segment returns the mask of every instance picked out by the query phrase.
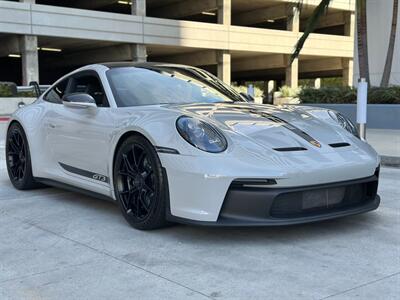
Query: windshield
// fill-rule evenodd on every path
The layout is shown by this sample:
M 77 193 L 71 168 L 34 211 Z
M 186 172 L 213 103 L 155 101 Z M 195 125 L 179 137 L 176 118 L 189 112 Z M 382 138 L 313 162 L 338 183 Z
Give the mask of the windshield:
M 234 90 L 209 73 L 200 69 L 191 67 L 163 65 L 152 65 L 148 66 L 142 66 L 114 68 L 107 71 L 107 76 L 118 107 L 165 104 L 205 103 L 230 102 L 243 101 L 242 97 Z

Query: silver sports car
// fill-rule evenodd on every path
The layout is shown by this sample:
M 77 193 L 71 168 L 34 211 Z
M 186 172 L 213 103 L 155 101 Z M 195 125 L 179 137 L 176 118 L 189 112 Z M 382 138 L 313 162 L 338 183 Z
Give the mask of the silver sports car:
M 180 222 L 208 225 L 241 226 L 294 224 L 328 219 L 370 211 L 377 208 L 380 201 L 377 191 L 380 159 L 371 146 L 359 138 L 357 130 L 350 120 L 335 111 L 312 107 L 259 105 L 248 102 L 246 98 L 208 72 L 194 67 L 162 63 L 110 63 L 90 65 L 79 69 L 61 78 L 33 103 L 18 110 L 9 121 L 6 145 L 7 170 L 12 184 L 18 189 L 29 189 L 48 185 L 81 191 L 97 197 L 110 199 L 118 203 L 123 215 L 132 226 L 139 229 L 150 229 L 160 227 L 170 222 Z

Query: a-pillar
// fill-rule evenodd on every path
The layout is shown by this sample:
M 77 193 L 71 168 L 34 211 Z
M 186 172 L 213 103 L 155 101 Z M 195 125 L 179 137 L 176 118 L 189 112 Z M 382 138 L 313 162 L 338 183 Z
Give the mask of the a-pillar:
M 143 62 L 147 61 L 147 49 L 145 44 L 132 44 L 131 47 L 132 57 L 132 61 L 137 62 Z M 132 15 L 135 15 L 143 17 L 146 16 L 146 0 L 132 0 L 131 11 Z
M 294 88 L 298 88 L 298 72 L 299 68 L 298 63 L 298 57 L 293 61 L 291 65 L 289 65 L 290 59 L 290 54 L 287 58 L 287 65 L 285 75 L 285 84 L 290 87 Z M 287 30 L 297 34 L 299 33 L 300 23 L 300 14 L 299 9 L 297 5 L 290 4 L 288 8 L 289 14 L 288 12 L 287 25 Z

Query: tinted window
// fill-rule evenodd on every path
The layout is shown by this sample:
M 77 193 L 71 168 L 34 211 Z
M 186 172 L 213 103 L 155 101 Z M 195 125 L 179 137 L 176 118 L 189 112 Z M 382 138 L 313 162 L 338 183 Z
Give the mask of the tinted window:
M 47 92 L 43 99 L 49 102 L 55 103 L 59 104 L 62 103 L 62 97 L 64 96 L 67 86 L 69 78 L 65 79 L 52 88 L 51 90 Z
M 106 73 L 118 107 L 161 104 L 168 103 L 210 103 L 223 102 L 244 101 L 239 94 L 214 76 L 200 69 L 188 67 L 162 66 L 148 66 L 144 67 L 124 67 L 111 69 Z
M 98 107 L 108 107 L 109 105 L 108 101 L 104 92 L 101 82 L 97 75 L 93 72 L 89 72 L 85 71 L 86 72 L 79 73 L 73 76 L 69 85 L 68 93 L 85 93 L 91 95 L 95 100 Z

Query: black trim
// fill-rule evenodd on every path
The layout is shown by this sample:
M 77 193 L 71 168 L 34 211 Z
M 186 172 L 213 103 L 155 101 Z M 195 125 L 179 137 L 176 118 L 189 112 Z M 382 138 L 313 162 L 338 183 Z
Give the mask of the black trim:
M 259 178 L 254 179 L 248 178 L 243 178 L 245 179 L 237 178 L 239 179 L 235 179 L 231 184 L 231 186 L 239 187 L 254 186 L 260 187 L 263 186 L 273 185 L 277 184 L 276 180 L 274 179 L 257 179 Z
M 34 177 L 36 181 L 52 187 L 58 188 L 69 191 L 74 192 L 80 193 L 91 197 L 103 200 L 115 202 L 115 200 L 111 197 L 85 189 L 74 186 L 54 180 L 45 178 L 38 177 Z
M 244 219 L 240 220 L 234 220 L 230 219 L 220 218 L 216 222 L 208 221 L 200 221 L 183 218 L 170 215 L 167 218 L 168 221 L 182 224 L 202 226 L 225 227 L 254 227 L 277 226 L 283 226 L 310 223 L 329 220 L 347 216 L 355 215 L 372 211 L 378 208 L 380 203 L 380 198 L 377 194 L 375 200 L 364 206 L 343 211 L 338 211 L 320 215 L 308 217 L 288 219 L 271 219 L 260 221 L 248 220 Z
M 99 174 L 89 171 L 81 169 L 71 166 L 67 165 L 63 163 L 59 162 L 59 165 L 65 170 L 71 173 L 72 173 L 85 177 L 95 180 L 105 183 L 109 183 L 109 179 L 107 176 Z
M 303 147 L 283 147 L 281 148 L 273 148 L 273 150 L 281 152 L 285 152 L 298 151 L 306 151 L 307 149 Z
M 340 143 L 335 143 L 329 144 L 331 147 L 336 148 L 345 147 L 350 146 L 350 144 L 345 142 L 338 142 Z
M 155 146 L 156 151 L 160 153 L 175 154 L 180 154 L 178 150 L 171 148 L 159 146 Z

